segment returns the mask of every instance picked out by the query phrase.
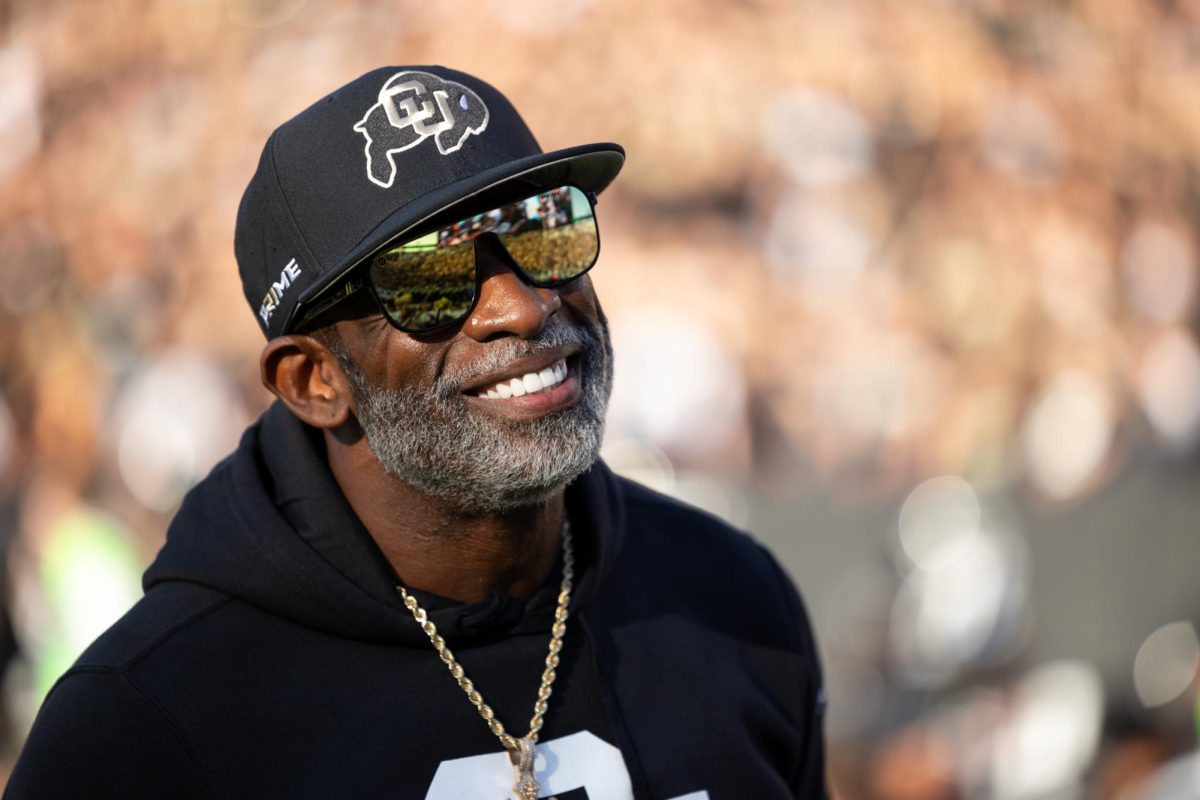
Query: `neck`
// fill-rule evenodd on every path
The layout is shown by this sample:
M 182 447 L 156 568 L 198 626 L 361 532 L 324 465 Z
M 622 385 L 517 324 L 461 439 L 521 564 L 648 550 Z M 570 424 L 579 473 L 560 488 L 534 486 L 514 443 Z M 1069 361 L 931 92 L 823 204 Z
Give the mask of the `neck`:
M 545 583 L 554 568 L 561 546 L 561 532 L 565 516 L 564 494 L 561 490 L 541 503 L 496 514 L 470 515 L 387 474 L 371 454 L 364 438 L 348 446 L 327 432 L 326 441 L 331 471 L 347 500 L 405 587 L 426 591 L 462 602 L 477 602 L 496 592 L 515 597 L 527 597 Z

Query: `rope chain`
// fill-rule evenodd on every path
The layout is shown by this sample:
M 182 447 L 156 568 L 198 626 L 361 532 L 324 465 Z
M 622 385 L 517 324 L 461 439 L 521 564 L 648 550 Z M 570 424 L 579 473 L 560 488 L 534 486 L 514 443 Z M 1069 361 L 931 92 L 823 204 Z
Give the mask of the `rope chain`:
M 544 720 L 560 660 L 560 654 L 565 634 L 569 603 L 573 585 L 574 566 L 573 549 L 569 524 L 565 520 L 562 535 L 563 575 L 557 602 L 548 653 L 527 736 L 531 744 L 536 742 Z M 507 752 L 516 753 L 520 751 L 519 741 L 511 736 L 475 687 L 425 611 L 403 586 L 396 586 L 405 604 L 427 636 L 444 664 L 491 731 L 500 741 Z

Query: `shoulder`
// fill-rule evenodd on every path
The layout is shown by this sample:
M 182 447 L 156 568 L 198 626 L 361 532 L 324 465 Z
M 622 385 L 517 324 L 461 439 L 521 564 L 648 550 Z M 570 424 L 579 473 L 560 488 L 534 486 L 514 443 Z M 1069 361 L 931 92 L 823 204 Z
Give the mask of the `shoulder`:
M 186 798 L 211 796 L 210 783 L 191 745 L 167 708 L 139 682 L 136 665 L 163 643 L 222 606 L 226 597 L 201 587 L 165 583 L 150 592 L 120 620 L 87 649 L 71 669 L 60 678 L 46 698 L 21 753 L 5 793 L 5 798 L 104 797 L 124 796 L 120 787 L 138 786 L 168 796 Z
M 169 796 L 183 799 L 212 797 L 211 785 L 195 754 L 178 729 L 149 696 L 120 671 L 96 667 L 73 669 L 58 682 L 42 707 L 16 763 L 4 794 L 8 799 L 80 797 L 109 798 L 128 797 L 128 788 L 135 786 L 146 792 L 143 796 Z
M 654 600 L 671 609 L 702 609 L 714 619 L 728 618 L 732 625 L 761 627 L 783 635 L 792 647 L 816 658 L 808 617 L 796 586 L 769 550 L 751 536 L 710 513 L 626 479 L 615 478 L 624 506 L 624 536 L 613 579 L 635 588 L 634 593 L 645 601 Z
M 149 796 L 200 798 L 213 796 L 211 783 L 187 737 L 160 701 L 140 684 L 133 666 L 163 641 L 222 604 L 222 597 L 206 590 L 155 589 L 91 646 L 71 669 L 60 678 L 44 701 L 5 790 L 5 798 L 126 797 L 130 786 L 140 787 Z
M 156 585 L 119 620 L 93 643 L 80 657 L 70 672 L 84 670 L 110 670 L 124 671 L 132 668 L 142 659 L 171 638 L 182 634 L 225 605 L 230 599 L 227 595 L 198 585 L 179 582 L 166 582 Z
M 822 723 L 825 704 L 822 675 L 816 642 L 800 593 L 773 555 L 749 535 L 711 514 L 627 480 L 617 478 L 616 491 L 624 506 L 623 538 L 617 559 L 597 598 L 600 625 L 612 647 L 622 649 L 626 664 L 659 664 L 658 674 L 672 674 L 673 692 L 685 687 L 694 696 L 722 695 L 746 719 L 757 719 L 763 730 L 784 730 L 781 749 L 792 754 L 786 772 L 795 797 L 824 797 Z M 781 728 L 774 724 L 776 709 L 785 709 L 791 722 Z M 667 691 L 655 681 L 655 693 Z
M 616 478 L 624 502 L 626 534 L 623 547 L 626 557 L 644 561 L 650 559 L 656 560 L 655 569 L 669 568 L 672 564 L 701 582 L 719 576 L 725 587 L 744 584 L 751 586 L 788 581 L 773 556 L 747 532 L 740 530 L 713 514 L 624 478 Z

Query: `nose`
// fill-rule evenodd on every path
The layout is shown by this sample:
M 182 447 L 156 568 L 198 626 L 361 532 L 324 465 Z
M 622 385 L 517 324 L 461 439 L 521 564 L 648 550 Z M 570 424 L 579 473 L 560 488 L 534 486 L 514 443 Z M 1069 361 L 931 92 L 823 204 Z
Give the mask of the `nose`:
M 496 235 L 483 235 L 474 242 L 479 284 L 479 297 L 463 328 L 466 334 L 479 342 L 507 335 L 529 338 L 538 334 L 561 306 L 561 299 L 556 289 L 541 288 L 528 284 L 514 268 L 515 261 Z

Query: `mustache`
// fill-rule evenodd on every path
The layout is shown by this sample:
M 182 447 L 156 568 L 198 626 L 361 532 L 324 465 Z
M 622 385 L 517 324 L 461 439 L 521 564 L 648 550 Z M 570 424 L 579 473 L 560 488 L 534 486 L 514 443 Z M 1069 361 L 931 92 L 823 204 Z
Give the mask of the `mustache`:
M 481 357 L 469 364 L 444 373 L 436 380 L 435 393 L 444 398 L 453 397 L 461 393 L 465 386 L 489 374 L 500 370 L 517 359 L 569 345 L 578 345 L 584 358 L 593 358 L 600 349 L 601 343 L 596 333 L 583 326 L 573 325 L 564 321 L 549 324 L 533 337 L 525 339 L 509 337 L 493 341 Z

